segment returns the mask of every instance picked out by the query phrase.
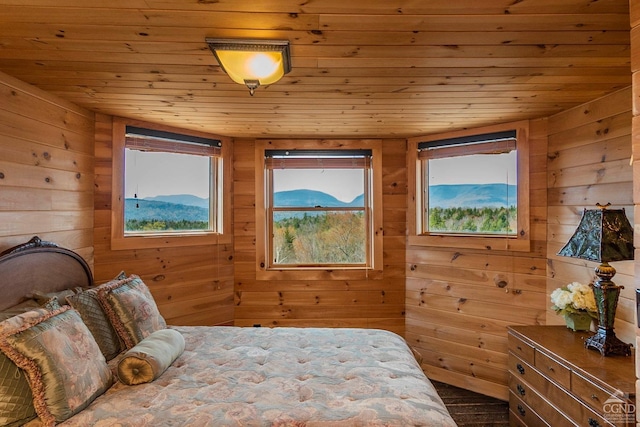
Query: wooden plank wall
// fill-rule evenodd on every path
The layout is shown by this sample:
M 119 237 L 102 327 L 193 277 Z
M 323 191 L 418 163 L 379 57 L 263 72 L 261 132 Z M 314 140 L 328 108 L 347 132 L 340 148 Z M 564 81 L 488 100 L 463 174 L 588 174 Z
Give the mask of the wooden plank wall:
M 632 122 L 632 155 L 634 160 L 633 165 L 633 176 L 634 186 L 633 190 L 634 216 L 640 218 L 640 169 L 640 2 L 634 1 L 630 1 L 630 8 L 631 36 L 631 68 L 633 75 L 632 98 L 632 111 L 633 115 Z M 636 377 L 639 378 L 636 382 L 636 419 L 640 421 L 640 415 L 637 408 L 640 400 L 640 328 L 635 328 L 636 370 Z M 634 240 L 636 249 L 635 266 L 634 270 L 635 274 L 634 288 L 640 288 L 640 259 L 637 248 L 640 247 L 640 236 L 638 233 L 638 226 L 634 223 L 635 233 Z
M 253 139 L 236 139 L 234 145 L 234 199 L 235 319 L 235 325 L 248 326 L 259 324 L 263 326 L 332 327 L 368 327 L 386 329 L 400 334 L 404 333 L 405 265 L 405 246 L 407 182 L 406 171 L 406 140 L 389 139 L 383 141 L 383 187 L 384 269 L 383 274 L 363 280 L 322 280 L 323 273 L 310 273 L 308 280 L 256 280 L 255 173 L 254 154 L 255 144 Z
M 159 307 L 161 313 L 171 325 L 220 325 L 233 323 L 233 267 L 232 244 L 203 245 L 187 247 L 159 248 L 126 250 L 110 250 L 111 220 L 112 164 L 112 117 L 98 114 L 96 118 L 95 137 L 95 161 L 96 165 L 95 194 L 95 277 L 97 282 L 107 281 L 123 270 L 128 274 L 138 274 L 149 287 Z M 228 186 L 224 191 L 233 191 Z
M 506 326 L 513 324 L 543 324 L 545 320 L 546 290 L 546 161 L 547 147 L 546 120 L 535 120 L 530 124 L 530 172 L 531 252 L 494 252 L 455 248 L 444 248 L 409 246 L 407 252 L 406 338 L 423 356 L 423 368 L 430 378 L 487 395 L 507 400 L 507 339 Z
M 76 251 L 93 265 L 93 215 L 94 145 L 93 140 L 94 114 L 86 110 L 0 72 L 0 173 L 0 250 L 25 242 L 35 235 Z
M 549 118 L 548 205 L 548 293 L 561 286 L 574 281 L 589 283 L 595 279 L 594 269 L 598 264 L 577 259 L 557 256 L 556 254 L 569 239 L 580 221 L 583 210 L 596 208 L 596 203 L 605 204 L 610 202 L 614 208 L 624 208 L 632 224 L 634 219 L 633 192 L 633 174 L 630 159 L 632 150 L 631 137 L 632 115 L 632 88 L 626 88 L 605 97 L 553 116 Z M 617 272 L 613 282 L 624 286 L 619 300 L 615 326 L 617 337 L 628 343 L 635 343 L 635 285 L 633 261 L 611 263 Z M 564 324 L 563 319 L 552 311 L 549 303 L 547 319 L 549 324 Z

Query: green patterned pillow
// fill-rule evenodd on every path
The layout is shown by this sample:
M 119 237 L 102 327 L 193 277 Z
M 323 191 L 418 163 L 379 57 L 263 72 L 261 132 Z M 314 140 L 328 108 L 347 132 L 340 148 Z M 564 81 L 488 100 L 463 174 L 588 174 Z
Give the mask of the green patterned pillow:
M 66 302 L 76 309 L 92 334 L 106 359 L 108 361 L 114 358 L 122 351 L 122 344 L 109 319 L 105 313 L 98 299 L 97 290 L 102 286 L 106 286 L 116 281 L 126 279 L 125 271 L 121 271 L 113 280 L 92 288 L 77 289 L 75 294 L 66 296 Z
M 5 426 L 20 426 L 37 416 L 33 405 L 33 396 L 26 378 L 22 369 L 18 368 L 12 360 L 7 357 L 4 353 L 0 352 L 0 425 Z M 31 303 L 18 305 L 6 310 L 8 313 L 15 309 L 22 312 L 0 322 L 0 334 L 5 333 L 10 333 L 20 328 L 27 323 L 32 321 L 48 313 L 48 309 L 35 309 L 28 311 L 24 311 L 26 307 L 33 305 L 34 301 Z
M 97 288 L 91 288 L 67 297 L 66 301 L 75 309 L 76 309 L 92 334 L 106 360 L 109 361 L 119 354 L 121 350 L 121 345 L 120 340 L 103 309 L 98 299 L 98 293 Z
M 18 366 L 25 371 L 33 396 L 33 405 L 42 422 L 48 427 L 67 419 L 83 409 L 97 397 L 109 388 L 113 381 L 112 374 L 97 344 L 77 312 L 67 306 L 55 311 L 48 312 L 16 329 L 0 331 L 0 350 Z
M 98 287 L 98 297 L 111 323 L 128 350 L 155 331 L 166 328 L 166 322 L 161 315 L 153 298 L 146 284 L 137 275 L 132 275 L 127 279 Z

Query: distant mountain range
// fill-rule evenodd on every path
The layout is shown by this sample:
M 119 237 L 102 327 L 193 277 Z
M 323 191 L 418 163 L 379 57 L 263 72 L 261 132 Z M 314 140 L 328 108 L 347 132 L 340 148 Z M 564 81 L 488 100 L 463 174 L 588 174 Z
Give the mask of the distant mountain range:
M 208 221 L 209 217 L 208 208 L 201 206 L 208 206 L 208 200 L 189 195 L 176 195 L 174 196 L 160 196 L 142 199 L 137 199 L 127 198 L 125 201 L 125 219 L 129 220 L 133 219 L 138 220 L 155 220 L 178 221 L 182 220 L 195 221 Z
M 208 199 L 198 197 L 193 195 L 182 194 L 158 196 L 141 199 L 133 199 L 129 198 L 125 200 L 125 219 L 185 220 L 194 221 L 208 221 Z M 490 184 L 478 185 L 466 184 L 464 185 L 439 185 L 430 187 L 430 206 L 446 208 L 451 207 L 497 207 L 508 206 L 516 204 L 516 186 L 504 184 Z M 307 206 L 336 207 L 362 207 L 364 203 L 364 195 L 360 195 L 350 202 L 343 202 L 332 196 L 323 192 L 311 190 L 292 190 L 274 193 L 274 204 L 279 207 Z
M 505 184 L 458 184 L 454 185 L 441 185 L 431 186 L 429 190 L 429 205 L 432 207 L 449 208 L 454 207 L 509 207 L 517 204 L 517 186 Z
M 274 206 L 279 207 L 290 207 L 294 206 L 301 207 L 312 207 L 316 206 L 327 207 L 364 207 L 364 194 L 360 195 L 350 202 L 343 202 L 332 196 L 323 192 L 312 190 L 298 189 L 300 190 L 294 190 L 278 192 L 274 193 Z
M 454 185 L 438 185 L 430 187 L 430 206 L 446 208 L 451 207 L 499 207 L 516 205 L 517 186 L 504 184 L 458 184 Z M 364 195 L 360 195 L 350 202 L 343 202 L 330 195 L 323 192 L 310 190 L 293 190 L 274 193 L 274 204 L 279 207 L 300 206 L 345 207 L 364 207 Z
M 144 198 L 144 200 L 149 201 L 155 201 L 186 205 L 189 206 L 195 206 L 204 208 L 208 208 L 209 204 L 208 198 L 203 198 L 188 194 L 183 194 L 179 195 L 163 195 L 151 197 Z

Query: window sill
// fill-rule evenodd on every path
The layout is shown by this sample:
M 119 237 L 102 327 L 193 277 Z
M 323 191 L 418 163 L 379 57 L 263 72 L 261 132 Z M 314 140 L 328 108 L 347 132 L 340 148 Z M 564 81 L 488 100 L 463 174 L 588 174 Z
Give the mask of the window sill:
M 112 237 L 111 242 L 111 250 L 117 250 L 145 249 L 150 248 L 175 247 L 222 244 L 231 243 L 231 236 L 217 233 L 208 233 L 204 234 L 193 234 L 171 235 L 138 236 L 118 237 Z
M 298 269 L 280 269 L 260 270 L 256 271 L 256 279 L 265 281 L 278 280 L 335 280 L 353 280 L 382 279 L 382 271 L 362 268 L 358 269 L 353 269 L 307 268 L 300 268 Z
M 531 241 L 527 238 L 482 237 L 467 236 L 424 235 L 408 236 L 408 246 L 424 246 L 454 248 L 474 249 L 488 251 L 507 251 L 530 252 L 531 248 Z

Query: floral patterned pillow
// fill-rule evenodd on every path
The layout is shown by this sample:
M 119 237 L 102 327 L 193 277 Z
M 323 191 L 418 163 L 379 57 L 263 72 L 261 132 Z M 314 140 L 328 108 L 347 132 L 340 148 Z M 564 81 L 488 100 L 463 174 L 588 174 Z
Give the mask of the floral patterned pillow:
M 83 409 L 97 397 L 109 388 L 113 382 L 113 376 L 96 342 L 77 312 L 67 305 L 59 309 L 31 319 L 16 329 L 8 328 L 0 331 L 0 350 L 19 367 L 25 371 L 33 396 L 33 402 L 36 412 L 45 426 L 52 426 L 67 419 Z
M 161 315 L 153 298 L 146 284 L 136 275 L 131 275 L 127 279 L 98 287 L 98 297 L 114 328 L 124 343 L 127 350 L 133 347 L 149 335 L 156 331 L 167 327 L 165 320 Z

